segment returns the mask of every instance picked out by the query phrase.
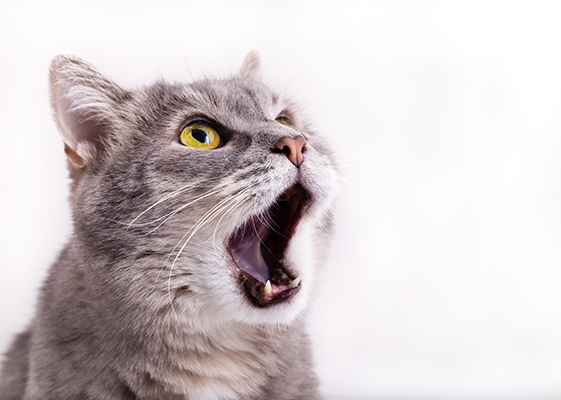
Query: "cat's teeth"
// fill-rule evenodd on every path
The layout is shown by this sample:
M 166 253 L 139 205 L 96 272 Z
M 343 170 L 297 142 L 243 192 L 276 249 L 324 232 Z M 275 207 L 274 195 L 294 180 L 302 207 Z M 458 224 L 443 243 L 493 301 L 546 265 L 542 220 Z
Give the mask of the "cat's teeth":
M 272 292 L 272 286 L 270 281 L 269 279 L 266 283 L 265 288 L 264 286 L 264 291 L 266 295 L 270 295 Z
M 299 284 L 301 280 L 301 278 L 300 277 L 296 277 L 287 287 L 287 289 L 291 289 L 297 287 Z

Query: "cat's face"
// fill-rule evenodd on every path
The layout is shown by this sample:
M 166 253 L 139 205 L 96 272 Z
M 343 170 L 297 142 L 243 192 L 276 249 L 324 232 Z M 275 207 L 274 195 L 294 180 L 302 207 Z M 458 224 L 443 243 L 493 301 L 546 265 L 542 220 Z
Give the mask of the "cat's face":
M 316 273 L 328 248 L 336 175 L 332 154 L 323 139 L 311 130 L 294 104 L 270 90 L 258 77 L 258 57 L 250 53 L 239 75 L 229 79 L 199 81 L 189 85 L 159 83 L 138 91 L 124 91 L 79 59 L 60 57 L 53 62 L 51 78 L 55 117 L 64 138 L 74 180 L 72 196 L 76 250 L 89 263 L 85 273 L 93 291 L 103 297 L 117 292 L 124 303 L 158 312 L 164 309 L 194 326 L 234 321 L 269 324 L 288 323 L 305 309 L 316 281 Z

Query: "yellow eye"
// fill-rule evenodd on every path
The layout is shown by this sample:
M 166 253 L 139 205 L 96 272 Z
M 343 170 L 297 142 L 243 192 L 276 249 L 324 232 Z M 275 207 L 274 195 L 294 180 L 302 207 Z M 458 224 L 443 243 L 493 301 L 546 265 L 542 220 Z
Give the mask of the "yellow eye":
M 294 121 L 290 117 L 285 114 L 281 114 L 274 120 L 276 121 L 291 128 L 296 130 L 296 127 Z
M 203 122 L 194 122 L 185 127 L 180 134 L 180 139 L 181 143 L 189 147 L 204 149 L 213 149 L 219 147 L 222 141 L 221 138 L 214 128 Z

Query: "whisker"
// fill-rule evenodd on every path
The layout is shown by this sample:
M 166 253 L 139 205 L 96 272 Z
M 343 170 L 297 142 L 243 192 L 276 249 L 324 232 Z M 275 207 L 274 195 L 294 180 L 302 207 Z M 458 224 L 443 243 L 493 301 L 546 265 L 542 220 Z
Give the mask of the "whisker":
M 171 295 L 171 281 L 173 273 L 173 270 L 177 261 L 185 248 L 191 239 L 202 227 L 206 222 L 206 217 L 208 217 L 209 212 L 207 212 L 197 223 L 194 227 L 190 228 L 187 232 L 178 243 L 178 246 L 188 234 L 189 235 L 177 253 L 170 267 L 170 270 L 168 276 L 168 295 L 170 303 L 172 310 L 175 315 L 175 312 Z M 214 210 L 216 206 L 210 209 Z M 177 244 L 174 248 L 174 251 L 177 247 Z
M 232 204 L 229 204 L 230 208 L 226 211 L 218 221 L 215 227 L 213 234 L 213 238 L 212 240 L 215 251 L 216 249 L 216 234 L 219 226 L 222 220 L 242 203 L 242 198 L 243 196 L 248 190 L 253 189 L 254 185 L 241 192 L 234 197 Z
M 194 203 L 202 199 L 217 193 L 221 191 L 221 189 L 216 189 L 216 190 L 208 192 L 189 202 L 179 207 L 162 218 L 166 218 L 159 224 L 153 229 L 146 233 L 141 236 L 147 236 L 153 233 L 154 232 L 164 224 L 176 214 Z
M 257 231 L 255 224 L 255 223 L 252 219 L 253 228 L 261 244 L 272 254 L 274 253 L 265 245 L 265 244 Z
M 156 202 L 143 211 L 129 223 L 122 223 L 127 224 L 129 228 L 134 225 L 135 226 L 142 226 L 151 224 L 157 222 L 163 218 L 165 218 L 167 215 L 150 222 L 142 224 L 135 224 L 136 221 L 144 215 L 144 214 L 158 205 L 186 191 L 197 188 L 199 187 L 198 183 L 189 183 L 172 192 L 165 196 L 161 199 Z M 204 195 L 214 191 L 217 189 L 213 189 L 203 194 Z
M 373 195 L 370 191 L 363 186 L 358 184 L 355 182 L 351 180 L 347 179 L 340 175 L 339 176 L 338 174 L 337 179 L 341 184 L 346 185 L 351 185 L 355 188 L 360 190 L 371 196 Z
M 188 188 L 194 187 L 193 183 L 189 183 L 165 196 L 150 206 L 142 212 L 129 223 L 129 227 L 133 225 L 135 222 L 137 220 L 143 215 L 151 209 L 155 207 L 165 201 L 177 195 Z
M 165 266 L 172 256 L 178 247 L 194 228 L 195 230 L 199 224 L 200 224 L 201 220 L 205 218 L 208 214 L 210 212 L 218 206 L 221 204 L 219 203 L 211 208 L 208 212 L 203 215 L 200 220 L 188 230 L 177 243 L 171 251 L 168 256 L 164 262 L 156 279 L 156 282 L 158 278 L 159 279 L 160 274 L 165 267 Z M 172 267 L 177 259 L 177 257 L 176 257 L 173 262 Z
M 356 209 L 372 223 L 373 223 L 374 217 L 393 223 L 404 224 L 404 222 L 389 216 L 377 209 L 372 207 L 372 203 L 367 203 L 363 200 L 363 196 L 357 193 L 349 186 L 352 185 L 356 188 L 360 189 L 370 196 L 375 197 L 368 190 L 348 180 L 338 177 L 338 186 L 337 191 L 338 197 L 346 202 Z
M 262 223 L 266 224 L 270 229 L 282 237 L 286 239 L 288 239 L 285 235 L 277 230 L 267 219 L 268 218 L 273 218 L 268 214 L 259 217 Z M 261 217 L 265 218 L 266 219 L 261 219 Z
M 161 272 L 179 245 L 184 241 L 174 258 L 174 259 L 170 267 L 170 271 L 168 275 L 168 295 L 172 311 L 175 312 L 171 295 L 171 280 L 173 273 L 174 266 L 185 248 L 195 234 L 205 225 L 214 218 L 224 209 L 229 205 L 223 206 L 229 201 L 233 201 L 239 198 L 253 187 L 249 187 L 244 190 L 233 198 L 231 197 L 223 200 L 216 204 L 201 217 L 194 226 L 191 227 L 182 237 L 168 256 L 158 274 L 157 280 Z

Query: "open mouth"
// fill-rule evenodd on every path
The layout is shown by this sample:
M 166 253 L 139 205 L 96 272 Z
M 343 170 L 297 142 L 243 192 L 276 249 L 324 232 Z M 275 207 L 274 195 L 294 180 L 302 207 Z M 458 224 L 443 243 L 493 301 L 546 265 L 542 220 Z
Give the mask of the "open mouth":
M 259 215 L 249 218 L 244 225 L 235 231 L 229 242 L 229 249 L 234 261 L 241 271 L 240 278 L 250 301 L 257 306 L 265 307 L 285 301 L 300 290 L 301 286 L 300 277 L 294 275 L 284 263 L 284 257 L 288 244 L 303 213 L 310 200 L 309 196 L 302 186 L 298 184 L 284 192 L 264 215 Z

